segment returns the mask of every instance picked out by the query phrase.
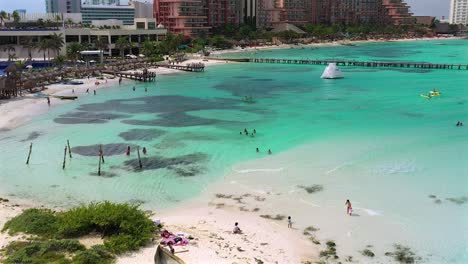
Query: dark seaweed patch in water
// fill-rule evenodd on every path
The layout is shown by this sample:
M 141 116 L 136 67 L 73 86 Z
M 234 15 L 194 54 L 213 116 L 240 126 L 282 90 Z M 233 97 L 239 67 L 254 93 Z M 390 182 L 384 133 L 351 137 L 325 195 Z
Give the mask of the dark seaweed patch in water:
M 120 143 L 117 143 L 113 144 L 106 144 L 102 145 L 103 152 L 104 156 L 124 155 L 127 149 L 127 145 L 131 147 L 131 151 L 135 151 L 135 145 L 132 145 Z M 100 145 L 91 145 L 87 146 L 77 146 L 72 148 L 72 152 L 83 156 L 99 156 L 99 149 Z
M 414 69 L 390 69 L 386 68 L 389 70 L 395 71 L 403 73 L 428 73 L 433 71 L 430 70 Z
M 20 142 L 24 142 L 33 140 L 38 138 L 41 134 L 41 133 L 34 131 L 35 132 L 31 132 L 28 136 L 28 137 L 22 140 L 20 140 Z
M 184 113 L 167 113 L 165 114 L 161 114 L 159 119 L 149 120 L 137 120 L 131 119 L 127 120 L 123 120 L 122 123 L 133 125 L 151 126 L 174 127 L 181 127 L 198 126 L 215 124 L 221 122 L 214 119 L 207 119 L 198 117 L 190 116 Z
M 266 79 L 259 78 L 257 79 L 251 79 L 251 81 L 267 82 L 274 81 L 273 79 L 265 78 Z
M 81 111 L 79 112 L 74 112 L 62 115 L 54 119 L 54 122 L 61 124 L 100 124 L 108 122 L 110 120 L 118 119 L 127 117 L 129 116 L 119 114 L 92 112 L 85 112 Z
M 239 82 L 233 82 L 230 80 L 226 80 L 223 82 L 218 84 L 213 87 L 218 90 L 228 91 L 235 96 L 244 96 L 248 95 L 257 98 L 262 97 L 266 97 L 270 96 L 275 93 L 285 91 L 302 91 L 310 89 L 299 85 L 299 84 L 291 82 L 265 81 L 267 80 L 265 79 L 260 84 L 258 81 L 248 80 L 239 80 Z
M 101 171 L 101 173 L 102 174 L 98 175 L 98 172 L 91 172 L 90 175 L 92 176 L 96 176 L 106 178 L 112 178 L 118 176 L 116 173 L 111 172 Z
M 149 96 L 147 97 L 130 99 L 110 100 L 102 103 L 86 104 L 79 107 L 79 110 L 83 111 L 92 112 L 115 111 L 126 113 L 170 113 L 191 111 L 209 109 L 224 109 L 231 108 L 236 101 L 234 100 L 225 99 L 207 100 L 193 97 L 179 96 Z M 137 104 L 131 104 L 136 101 L 140 103 Z
M 160 149 L 167 149 L 182 148 L 186 146 L 186 144 L 174 138 L 166 138 L 160 143 L 154 146 L 157 148 Z
M 285 67 L 279 67 L 281 66 L 275 67 L 263 67 L 258 69 L 258 70 L 270 72 L 284 72 L 289 73 L 287 72 L 293 73 L 308 72 L 315 71 L 315 69 L 310 67 L 305 66 L 307 65 L 301 65 L 303 66 L 293 67 L 289 67 L 291 66 Z M 253 70 L 249 68 L 249 71 Z
M 180 132 L 182 133 L 178 133 L 174 134 L 174 137 L 176 137 L 181 140 L 185 140 L 202 141 L 209 141 L 216 140 L 216 138 L 212 136 L 199 133 L 189 132 Z
M 253 77 L 247 76 L 234 76 L 231 78 L 240 79 L 248 79 Z
M 415 117 L 420 118 L 418 117 L 423 117 L 424 115 L 419 113 L 403 112 L 402 115 L 410 117 Z
M 167 132 L 157 129 L 133 129 L 128 131 L 120 133 L 119 136 L 128 141 L 138 140 L 141 141 L 150 141 L 163 135 Z
M 193 176 L 202 171 L 202 169 L 198 168 L 198 164 L 207 160 L 208 156 L 203 153 L 195 153 L 171 158 L 166 158 L 158 156 L 146 157 L 141 158 L 142 165 L 142 169 L 139 168 L 139 163 L 138 159 L 134 159 L 125 161 L 124 164 L 126 168 L 132 171 L 149 170 L 154 170 L 166 168 L 172 170 L 180 176 Z

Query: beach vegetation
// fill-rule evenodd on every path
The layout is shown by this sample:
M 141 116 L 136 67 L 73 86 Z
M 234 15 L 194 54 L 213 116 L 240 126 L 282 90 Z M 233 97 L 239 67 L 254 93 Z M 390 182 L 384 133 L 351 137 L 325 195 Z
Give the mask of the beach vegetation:
M 314 184 L 315 185 L 306 186 L 302 185 L 298 185 L 297 187 L 303 189 L 308 193 L 310 194 L 322 191 L 323 190 L 323 186 L 322 185 Z
M 367 248 L 363 250 L 362 249 L 361 253 L 363 256 L 372 257 L 376 256 L 375 255 L 370 249 Z
M 386 252 L 385 255 L 391 257 L 393 257 L 396 262 L 404 264 L 410 264 L 414 263 L 419 260 L 420 260 L 420 257 L 416 256 L 416 254 L 408 247 L 404 246 L 400 244 L 395 244 L 394 247 L 394 251 L 392 252 Z
M 336 244 L 334 241 L 330 240 L 326 242 L 326 249 L 321 251 L 320 251 L 319 255 L 321 258 L 325 258 L 327 259 L 331 258 L 333 259 L 337 259 L 339 258 L 337 254 L 336 245 Z
M 260 217 L 271 220 L 275 220 L 280 221 L 286 218 L 286 216 L 285 215 L 277 214 L 276 216 L 268 215 L 260 215 Z
M 6 251 L 7 259 L 12 260 L 8 263 L 69 263 L 64 256 L 72 256 L 73 263 L 107 263 L 114 258 L 114 254 L 119 254 L 129 251 L 136 250 L 150 242 L 157 228 L 151 219 L 139 208 L 139 204 L 132 205 L 128 204 L 117 204 L 106 201 L 84 205 L 62 212 L 56 212 L 46 209 L 27 209 L 21 214 L 8 221 L 2 231 L 7 231 L 12 235 L 20 233 L 34 235 L 32 242 L 11 242 Z M 92 233 L 99 233 L 104 241 L 104 245 L 98 245 L 86 250 L 76 239 Z M 30 262 L 29 259 L 39 259 L 50 258 L 49 261 L 37 262 Z M 99 260 L 99 262 L 87 261 L 93 259 Z

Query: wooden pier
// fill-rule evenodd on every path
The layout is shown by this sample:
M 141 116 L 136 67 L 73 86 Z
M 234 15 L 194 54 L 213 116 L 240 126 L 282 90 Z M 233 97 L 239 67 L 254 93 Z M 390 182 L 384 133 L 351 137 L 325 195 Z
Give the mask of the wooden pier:
M 468 70 L 468 64 L 440 64 L 424 63 L 402 62 L 389 62 L 367 61 L 358 61 L 336 60 L 306 60 L 284 59 L 258 58 L 254 58 L 250 59 L 236 59 L 236 61 L 240 61 L 258 63 L 288 64 L 295 64 L 318 65 L 327 65 L 330 63 L 335 63 L 339 66 L 363 67 L 386 68 L 406 68 L 429 69 L 434 69 L 457 70 Z
M 193 63 L 191 64 L 186 65 L 170 64 L 159 64 L 156 66 L 161 67 L 162 67 L 184 71 L 193 72 L 203 72 L 205 67 L 204 64 L 200 63 Z
M 136 72 L 132 73 L 124 72 L 119 72 L 103 71 L 103 73 L 109 74 L 118 77 L 130 79 L 143 82 L 151 82 L 156 80 L 156 73 L 147 71 L 147 70 L 142 71 L 144 72 Z

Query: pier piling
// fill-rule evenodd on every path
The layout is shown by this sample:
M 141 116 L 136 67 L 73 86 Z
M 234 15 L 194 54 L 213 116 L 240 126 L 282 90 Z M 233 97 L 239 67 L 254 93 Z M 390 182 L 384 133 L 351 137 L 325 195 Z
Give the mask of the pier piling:
M 69 155 L 70 160 L 72 157 L 72 155 L 69 141 L 67 138 L 67 143 Z
M 139 146 L 137 148 L 137 152 L 139 164 L 139 168 L 142 169 L 142 162 L 140 157 Z
M 66 165 L 66 161 L 67 151 L 67 146 L 65 146 L 64 151 L 64 155 L 62 169 L 65 169 Z
M 104 156 L 102 148 L 102 145 L 100 145 L 99 154 L 100 154 L 100 158 L 102 161 L 102 163 L 105 163 Z
M 30 143 L 29 151 L 26 163 L 27 166 L 29 164 L 30 158 L 32 151 L 32 147 L 33 143 Z

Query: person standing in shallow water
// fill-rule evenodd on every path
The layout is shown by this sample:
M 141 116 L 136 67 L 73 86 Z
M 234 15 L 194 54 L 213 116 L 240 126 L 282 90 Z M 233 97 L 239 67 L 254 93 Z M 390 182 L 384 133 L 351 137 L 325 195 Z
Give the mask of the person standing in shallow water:
M 348 213 L 351 217 L 352 213 L 352 205 L 350 201 L 348 200 L 350 199 L 348 199 L 345 204 L 347 207 L 347 215 Z
M 51 98 L 47 97 L 47 103 L 50 108 L 50 103 L 51 105 L 50 100 L 50 99 Z
M 126 155 L 129 156 L 130 154 L 130 146 L 127 146 L 127 148 Z
M 257 154 L 259 152 L 259 148 L 257 146 L 256 150 Z

